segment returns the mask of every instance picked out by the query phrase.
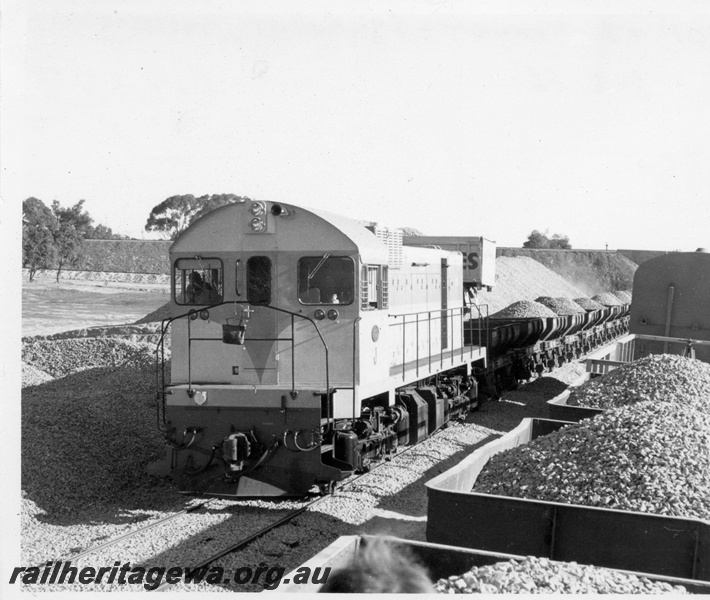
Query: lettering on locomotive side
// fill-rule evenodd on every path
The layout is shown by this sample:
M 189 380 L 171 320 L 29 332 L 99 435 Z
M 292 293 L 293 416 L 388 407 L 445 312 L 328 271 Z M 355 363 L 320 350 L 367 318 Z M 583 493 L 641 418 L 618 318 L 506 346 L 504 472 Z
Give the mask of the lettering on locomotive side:
M 468 253 L 467 258 L 468 263 L 467 266 L 468 269 L 477 269 L 479 265 L 479 254 L 476 252 Z

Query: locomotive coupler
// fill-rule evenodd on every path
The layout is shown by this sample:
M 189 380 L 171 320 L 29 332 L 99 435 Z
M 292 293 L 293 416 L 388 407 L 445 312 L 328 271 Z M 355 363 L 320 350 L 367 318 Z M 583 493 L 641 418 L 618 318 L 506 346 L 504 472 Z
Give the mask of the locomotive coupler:
M 221 447 L 223 460 L 227 470 L 233 472 L 242 470 L 245 460 L 251 455 L 251 445 L 245 433 L 234 433 L 223 439 Z

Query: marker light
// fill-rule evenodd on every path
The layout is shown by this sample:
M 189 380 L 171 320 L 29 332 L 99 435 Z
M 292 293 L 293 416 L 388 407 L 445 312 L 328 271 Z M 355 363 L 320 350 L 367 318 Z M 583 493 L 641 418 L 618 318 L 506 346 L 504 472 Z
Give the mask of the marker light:
M 255 202 L 251 204 L 250 209 L 251 214 L 258 217 L 265 214 L 266 208 L 264 202 Z
M 252 219 L 250 223 L 251 229 L 256 232 L 263 232 L 266 228 L 266 224 L 262 219 L 257 217 L 257 218 Z
M 321 309 L 317 309 L 314 313 L 314 317 L 318 320 L 323 320 L 325 317 L 326 316 L 324 311 Z
M 200 311 L 199 315 L 201 319 L 206 321 L 207 320 L 209 319 L 209 311 L 206 309 L 204 309 Z
M 327 315 L 329 319 L 334 321 L 338 318 L 339 314 L 337 310 L 335 309 L 331 309 L 328 311 L 328 315 Z

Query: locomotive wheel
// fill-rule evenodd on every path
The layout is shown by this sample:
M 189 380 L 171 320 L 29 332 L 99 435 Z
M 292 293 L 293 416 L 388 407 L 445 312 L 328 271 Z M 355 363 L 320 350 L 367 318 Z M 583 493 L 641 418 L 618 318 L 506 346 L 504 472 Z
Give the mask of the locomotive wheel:
M 319 492 L 320 490 L 321 495 L 332 495 L 336 488 L 336 482 L 331 480 L 330 482 L 318 484 Z

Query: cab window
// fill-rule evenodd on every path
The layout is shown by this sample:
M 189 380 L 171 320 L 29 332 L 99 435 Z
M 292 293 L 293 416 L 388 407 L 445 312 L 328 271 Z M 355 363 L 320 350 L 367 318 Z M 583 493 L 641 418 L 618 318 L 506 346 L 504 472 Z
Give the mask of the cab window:
M 354 297 L 354 261 L 348 257 L 326 255 L 303 257 L 298 261 L 298 298 L 301 303 L 307 305 L 330 304 L 352 304 Z
M 175 261 L 174 278 L 174 298 L 176 303 L 182 305 L 210 305 L 222 302 L 223 298 L 223 271 L 221 259 L 211 258 L 204 259 L 200 258 L 189 259 L 183 258 Z
M 388 266 L 375 266 L 363 265 L 361 272 L 361 310 L 371 310 L 384 309 L 388 308 Z
M 253 256 L 248 259 L 246 273 L 247 299 L 250 304 L 259 305 L 269 305 L 271 300 L 272 275 L 271 277 L 272 265 L 271 261 L 268 257 L 262 256 Z

